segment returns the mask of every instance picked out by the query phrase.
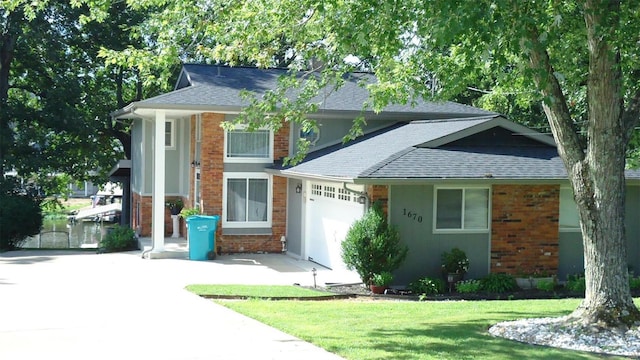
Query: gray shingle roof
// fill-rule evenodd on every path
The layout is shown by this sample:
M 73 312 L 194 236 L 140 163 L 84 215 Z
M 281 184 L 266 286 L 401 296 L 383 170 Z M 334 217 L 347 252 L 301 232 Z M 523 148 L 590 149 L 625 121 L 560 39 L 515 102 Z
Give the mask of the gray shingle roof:
M 498 117 L 488 116 L 478 118 L 435 121 L 417 121 L 404 125 L 397 125 L 349 144 L 331 147 L 311 154 L 301 163 L 295 166 L 280 170 L 284 175 L 294 176 L 321 177 L 337 179 L 460 179 L 558 180 L 568 178 L 564 166 L 553 143 L 544 135 L 538 134 L 529 138 L 541 142 L 536 146 L 506 146 L 498 144 L 480 147 L 464 146 L 455 146 L 448 139 L 459 139 L 459 133 L 475 134 L 492 126 L 509 127 L 509 123 Z M 640 170 L 626 171 L 627 179 L 640 179 Z
M 386 163 L 375 166 L 360 174 L 360 178 L 414 178 L 445 179 L 449 178 L 462 179 L 496 178 L 501 179 L 566 179 L 566 171 L 556 149 L 551 147 L 513 147 L 505 148 L 501 147 L 481 148 L 444 148 L 411 148 L 391 159 Z
M 268 90 L 276 87 L 278 78 L 288 72 L 283 69 L 262 69 L 242 67 L 230 67 L 213 65 L 185 64 L 174 91 L 151 98 L 137 102 L 135 107 L 142 108 L 153 108 L 153 107 L 185 109 L 190 107 L 196 109 L 205 109 L 210 106 L 212 110 L 226 109 L 237 111 L 249 104 L 241 98 L 240 91 L 245 90 L 254 92 L 260 96 Z M 313 101 L 319 103 L 321 111 L 339 111 L 360 112 L 364 103 L 369 100 L 369 92 L 357 84 L 361 80 L 375 81 L 371 74 L 355 73 L 348 78 L 343 87 L 336 91 L 326 91 L 324 95 L 318 97 Z M 495 114 L 478 108 L 451 102 L 433 102 L 418 100 L 415 106 L 398 104 L 389 106 L 383 111 L 393 113 L 409 113 L 423 114 L 423 116 L 413 118 L 433 118 L 429 114 L 444 117 L 453 115 L 459 117 Z
M 486 116 L 474 118 L 443 121 L 423 121 L 413 122 L 400 127 L 393 128 L 376 136 L 363 140 L 322 150 L 323 156 L 318 157 L 313 154 L 306 160 L 300 164 L 285 170 L 288 173 L 297 173 L 301 175 L 319 175 L 331 177 L 350 178 L 360 177 L 376 164 L 383 163 L 399 152 L 405 151 L 409 148 L 448 136 L 448 135 L 492 121 L 497 116 Z

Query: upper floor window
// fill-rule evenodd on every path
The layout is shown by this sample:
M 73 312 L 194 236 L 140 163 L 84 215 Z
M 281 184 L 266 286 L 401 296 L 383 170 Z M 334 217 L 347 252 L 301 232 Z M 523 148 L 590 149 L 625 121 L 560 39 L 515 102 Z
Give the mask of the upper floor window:
M 273 162 L 273 132 L 266 129 L 262 129 L 249 131 L 241 127 L 236 127 L 236 129 L 225 132 L 225 162 L 251 162 L 264 163 Z
M 308 140 L 310 145 L 315 145 L 318 140 L 319 140 L 320 136 L 319 127 L 315 127 L 309 130 L 300 129 L 299 136 L 302 139 Z
M 484 231 L 489 229 L 489 188 L 437 188 L 435 191 L 435 209 L 434 213 L 435 221 L 435 230 L 450 231 L 456 230 L 477 231 Z
M 175 149 L 176 146 L 175 141 L 175 121 L 173 120 L 166 120 L 165 123 L 165 148 L 170 149 Z

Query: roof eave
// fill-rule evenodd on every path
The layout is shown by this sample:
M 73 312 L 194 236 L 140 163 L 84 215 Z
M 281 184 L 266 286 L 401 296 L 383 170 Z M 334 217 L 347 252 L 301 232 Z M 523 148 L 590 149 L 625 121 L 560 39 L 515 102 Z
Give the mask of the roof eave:
M 361 184 L 365 185 L 369 184 L 400 185 L 414 185 L 437 184 L 467 184 L 471 183 L 480 184 L 510 184 L 514 183 L 521 184 L 555 184 L 567 182 L 568 184 L 568 179 L 564 178 L 506 178 L 484 177 L 458 177 L 436 178 L 367 178 L 360 177 L 353 179 L 353 184 Z
M 324 181 L 335 182 L 350 183 L 354 183 L 354 179 L 351 177 L 329 176 L 328 175 L 312 174 L 296 172 L 286 170 L 276 169 L 271 169 L 267 168 L 264 172 L 274 175 L 289 178 L 311 180 Z

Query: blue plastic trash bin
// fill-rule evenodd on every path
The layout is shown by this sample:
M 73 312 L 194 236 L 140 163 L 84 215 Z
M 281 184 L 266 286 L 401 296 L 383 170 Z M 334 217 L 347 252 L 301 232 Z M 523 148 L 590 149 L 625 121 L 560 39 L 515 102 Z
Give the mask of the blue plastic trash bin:
M 188 230 L 189 260 L 208 260 L 208 253 L 215 250 L 215 234 L 217 226 L 217 222 L 219 221 L 219 216 L 194 215 L 186 218 Z

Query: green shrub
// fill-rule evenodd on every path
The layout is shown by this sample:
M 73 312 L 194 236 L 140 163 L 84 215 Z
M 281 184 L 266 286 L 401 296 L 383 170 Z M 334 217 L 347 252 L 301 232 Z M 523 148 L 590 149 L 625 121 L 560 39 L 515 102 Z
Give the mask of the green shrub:
M 566 288 L 571 291 L 577 292 L 584 293 L 586 289 L 586 284 L 584 276 L 580 274 L 575 274 L 577 275 L 572 275 L 568 276 L 568 279 L 566 284 Z
M 554 281 L 546 280 L 538 280 L 536 284 L 536 288 L 539 290 L 551 292 L 552 291 L 555 289 L 555 283 Z
M 630 275 L 629 281 L 629 285 L 632 290 L 640 289 L 640 277 L 631 277 Z
M 471 279 L 469 280 L 461 281 L 455 284 L 456 290 L 460 293 L 473 293 L 478 292 L 481 288 L 481 284 L 479 280 L 475 280 Z
M 456 247 L 449 252 L 444 252 L 441 256 L 442 263 L 441 265 L 443 272 L 447 273 L 451 273 L 464 274 L 468 271 L 470 262 L 466 255 L 464 251 Z
M 11 178 L 4 179 L 0 178 L 0 219 L 0 251 L 7 250 L 12 250 L 20 247 L 24 242 L 28 236 L 32 236 L 38 234 L 42 226 L 42 211 L 40 206 L 41 200 L 35 193 L 20 193 L 19 185 Z
M 497 293 L 502 293 L 514 290 L 517 286 L 516 281 L 514 277 L 508 274 L 497 273 L 493 273 L 484 278 L 480 280 L 481 285 L 481 289 L 488 292 Z
M 423 277 L 409 284 L 409 289 L 415 294 L 423 294 L 428 295 L 444 293 L 446 287 L 446 283 L 441 279 L 434 279 L 427 277 Z
M 408 248 L 400 243 L 400 236 L 396 228 L 388 224 L 385 216 L 379 204 L 375 203 L 362 218 L 354 222 L 349 229 L 345 239 L 342 243 L 342 259 L 349 270 L 355 270 L 365 284 L 371 284 L 374 274 L 380 274 L 384 272 L 391 272 L 399 267 L 406 257 Z
M 100 243 L 100 247 L 104 252 L 126 251 L 138 249 L 138 244 L 134 232 L 131 228 L 118 225 L 108 229 L 106 235 Z

